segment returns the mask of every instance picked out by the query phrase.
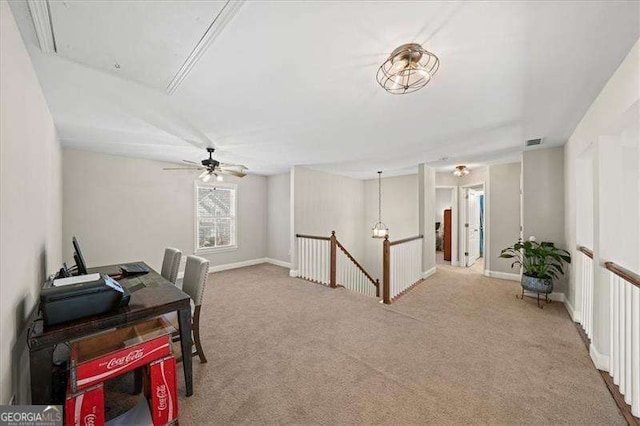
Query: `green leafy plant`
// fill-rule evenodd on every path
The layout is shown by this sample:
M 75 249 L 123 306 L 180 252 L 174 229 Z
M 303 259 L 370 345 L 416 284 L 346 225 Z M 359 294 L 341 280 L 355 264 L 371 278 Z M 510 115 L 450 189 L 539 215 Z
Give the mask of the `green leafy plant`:
M 530 276 L 543 279 L 555 279 L 564 274 L 563 268 L 565 263 L 571 263 L 571 257 L 568 251 L 555 247 L 554 243 L 550 242 L 537 243 L 533 237 L 529 240 L 524 242 L 520 240 L 512 246 L 506 248 L 501 251 L 500 258 L 515 259 L 511 266 L 520 265 L 523 269 L 524 274 Z

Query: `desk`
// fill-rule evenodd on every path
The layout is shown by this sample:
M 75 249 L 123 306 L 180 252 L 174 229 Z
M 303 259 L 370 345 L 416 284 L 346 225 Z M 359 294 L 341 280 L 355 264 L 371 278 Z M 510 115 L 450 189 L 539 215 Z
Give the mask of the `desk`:
M 98 316 L 89 317 L 45 328 L 37 312 L 33 318 L 32 329 L 27 337 L 30 355 L 31 389 L 32 404 L 63 403 L 59 401 L 51 401 L 53 365 L 52 361 L 55 345 L 116 327 L 127 326 L 175 311 L 178 315 L 182 354 L 190 354 L 192 350 L 191 329 L 191 314 L 190 297 L 155 271 L 150 268 L 150 272 L 144 275 L 117 279 L 120 284 L 131 291 L 130 303 L 126 306 Z M 186 396 L 191 396 L 193 392 L 192 369 L 192 356 L 182 356 L 186 390 Z M 100 267 L 90 268 L 88 272 L 114 275 L 120 273 L 119 264 Z

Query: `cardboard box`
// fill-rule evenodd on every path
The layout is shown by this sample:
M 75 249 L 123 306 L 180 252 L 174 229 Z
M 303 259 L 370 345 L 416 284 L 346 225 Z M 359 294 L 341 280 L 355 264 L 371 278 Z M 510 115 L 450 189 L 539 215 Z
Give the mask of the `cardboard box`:
M 175 329 L 163 319 L 159 317 L 152 320 L 132 326 L 108 331 L 86 338 L 71 342 L 71 354 L 70 389 L 74 392 L 128 372 L 171 354 L 171 334 Z
M 99 384 L 76 393 L 68 395 L 65 402 L 65 425 L 72 426 L 103 426 L 105 422 L 104 395 L 103 385 Z
M 178 418 L 177 386 L 176 383 L 176 360 L 172 355 L 161 360 L 151 363 L 148 368 L 149 374 L 149 393 L 148 397 L 154 426 L 166 425 L 175 422 Z

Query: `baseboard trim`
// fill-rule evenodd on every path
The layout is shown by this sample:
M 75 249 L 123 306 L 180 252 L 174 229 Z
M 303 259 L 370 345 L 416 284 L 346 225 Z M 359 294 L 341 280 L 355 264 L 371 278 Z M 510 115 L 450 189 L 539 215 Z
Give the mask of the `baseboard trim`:
M 521 275 L 519 274 L 507 273 L 495 271 L 485 270 L 484 275 L 489 277 L 508 280 L 515 281 L 520 281 L 521 279 Z
M 298 270 L 290 269 L 289 274 L 290 277 L 294 277 L 295 278 L 299 276 L 299 272 Z
M 214 265 L 209 267 L 208 273 L 213 273 L 250 266 L 252 266 L 265 263 L 269 263 L 267 258 L 259 258 L 243 261 L 237 262 L 219 265 Z M 179 272 L 177 278 L 182 280 L 184 277 L 184 270 Z
M 266 257 L 268 258 L 265 258 L 265 262 L 270 264 L 286 268 L 290 269 L 291 268 L 291 264 L 292 263 L 283 261 L 276 259 L 270 258 Z
M 422 279 L 425 279 L 429 277 L 435 273 L 436 271 L 436 265 L 428 270 L 421 273 Z
M 565 297 L 564 303 L 569 315 L 574 322 L 579 323 L 581 320 L 581 312 L 575 310 L 571 304 L 568 298 Z
M 597 369 L 608 372 L 609 370 L 609 356 L 603 354 L 598 351 L 592 343 L 589 346 L 589 354 L 593 362 Z

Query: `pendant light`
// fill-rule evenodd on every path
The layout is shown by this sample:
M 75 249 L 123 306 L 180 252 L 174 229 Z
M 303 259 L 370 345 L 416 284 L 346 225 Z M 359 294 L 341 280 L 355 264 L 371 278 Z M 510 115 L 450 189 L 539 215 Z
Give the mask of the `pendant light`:
M 468 168 L 464 165 L 458 165 L 453 172 L 454 175 L 458 177 L 462 177 L 468 175 L 470 172 Z
M 379 183 L 378 199 L 379 203 L 378 216 L 378 222 L 373 225 L 372 232 L 372 238 L 384 238 L 388 237 L 388 229 L 386 225 L 382 222 L 381 217 L 381 177 L 382 171 L 378 171 Z

